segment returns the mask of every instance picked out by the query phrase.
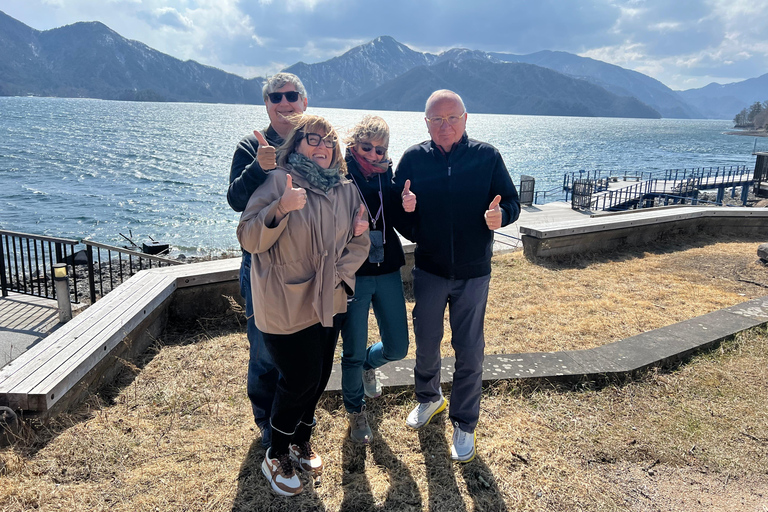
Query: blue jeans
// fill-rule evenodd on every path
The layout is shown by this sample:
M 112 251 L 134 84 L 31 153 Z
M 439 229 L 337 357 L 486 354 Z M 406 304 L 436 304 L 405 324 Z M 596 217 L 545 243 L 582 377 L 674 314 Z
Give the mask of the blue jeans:
M 252 298 L 250 272 L 251 262 L 251 255 L 244 251 L 242 260 L 239 279 L 241 295 L 245 299 L 247 322 L 247 335 L 250 347 L 247 380 L 247 391 L 252 407 L 255 422 L 262 431 L 269 430 L 269 424 L 279 373 L 270 354 L 266 348 L 262 334 L 256 326 L 254 320 L 254 307 Z
M 354 295 L 348 304 L 347 313 L 341 329 L 343 344 L 342 365 L 342 390 L 345 407 L 348 412 L 360 412 L 364 403 L 364 393 L 362 381 L 362 371 L 377 368 L 389 362 L 400 360 L 407 354 L 409 342 L 407 319 L 401 276 L 399 270 L 388 274 L 377 276 L 357 276 Z M 366 349 L 368 338 L 368 318 L 371 304 L 378 324 L 381 340 Z

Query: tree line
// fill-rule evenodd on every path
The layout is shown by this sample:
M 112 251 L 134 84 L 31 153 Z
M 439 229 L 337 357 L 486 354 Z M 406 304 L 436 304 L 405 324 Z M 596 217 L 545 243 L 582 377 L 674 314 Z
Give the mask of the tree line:
M 756 118 L 761 117 L 760 114 L 768 110 L 768 100 L 761 102 L 755 102 L 750 107 L 742 109 L 733 119 L 735 127 L 748 128 L 746 127 L 759 128 L 762 126 L 756 126 Z

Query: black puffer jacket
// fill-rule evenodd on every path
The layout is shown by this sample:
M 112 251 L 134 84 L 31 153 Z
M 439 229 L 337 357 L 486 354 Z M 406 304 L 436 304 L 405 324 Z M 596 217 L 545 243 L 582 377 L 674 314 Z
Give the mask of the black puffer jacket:
M 354 181 L 365 200 L 370 229 L 382 230 L 385 226 L 384 262 L 380 263 L 372 263 L 366 260 L 355 275 L 362 276 L 374 276 L 387 274 L 398 270 L 405 263 L 403 251 L 399 237 L 395 231 L 395 227 L 402 225 L 404 214 L 400 194 L 393 189 L 392 182 L 393 174 L 391 164 L 386 173 L 377 174 L 366 180 L 363 176 L 357 163 L 348 151 L 346 158 L 348 177 Z M 374 227 L 371 216 L 375 217 L 381 203 L 379 196 L 380 189 L 382 194 L 384 205 L 383 211 Z
M 410 189 L 417 197 L 416 212 L 406 215 L 410 228 L 400 230 L 404 236 L 417 244 L 415 255 L 415 265 L 424 271 L 449 279 L 469 279 L 490 274 L 493 238 L 493 232 L 487 228 L 484 215 L 496 195 L 501 195 L 502 227 L 518 219 L 520 211 L 519 196 L 500 154 L 492 145 L 468 138 L 466 133 L 447 155 L 430 140 L 409 148 L 400 160 L 394 177 L 395 193 L 398 197 L 408 179 L 411 183 Z

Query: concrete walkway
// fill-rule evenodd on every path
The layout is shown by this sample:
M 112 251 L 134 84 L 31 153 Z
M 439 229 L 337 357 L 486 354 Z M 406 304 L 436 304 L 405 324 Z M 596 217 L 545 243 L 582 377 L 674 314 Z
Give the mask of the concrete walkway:
M 768 325 L 768 295 L 682 322 L 647 332 L 609 344 L 586 350 L 493 355 L 486 355 L 483 367 L 483 382 L 487 383 L 505 379 L 543 379 L 571 381 L 629 377 L 635 373 L 654 366 L 667 367 L 686 360 L 696 353 L 715 347 L 720 342 L 748 329 Z M 383 388 L 414 386 L 413 371 L 415 360 L 402 360 L 385 365 L 377 370 Z M 442 358 L 441 383 L 452 383 L 455 358 Z M 341 391 L 341 367 L 336 363 L 326 391 Z
M 15 293 L 11 293 L 6 297 L 0 297 L 0 368 L 1 368 L 33 346 L 51 332 L 59 326 L 57 305 L 57 301 L 33 296 Z

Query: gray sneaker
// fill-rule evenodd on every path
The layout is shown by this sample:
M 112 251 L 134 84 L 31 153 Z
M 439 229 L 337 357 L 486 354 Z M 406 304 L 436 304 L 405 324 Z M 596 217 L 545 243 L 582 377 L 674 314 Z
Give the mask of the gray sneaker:
M 350 438 L 354 443 L 369 444 L 372 440 L 372 432 L 368 423 L 364 405 L 363 405 L 363 409 L 359 412 L 348 413 L 349 431 Z
M 476 432 L 466 432 L 460 428 L 458 422 L 455 422 L 451 450 L 451 456 L 452 460 L 464 463 L 470 462 L 475 456 L 475 452 Z
M 362 379 L 364 388 L 364 392 L 367 397 L 371 398 L 375 398 L 380 396 L 382 391 L 380 382 L 377 375 L 375 369 L 370 369 L 368 370 L 363 370 Z
M 433 402 L 421 403 L 412 410 L 408 416 L 406 422 L 407 426 L 413 429 L 418 429 L 429 423 L 435 415 L 445 410 L 447 403 L 446 399 L 441 396 L 437 401 Z

